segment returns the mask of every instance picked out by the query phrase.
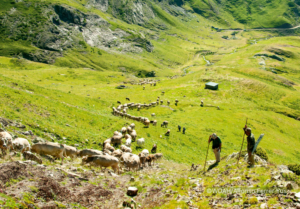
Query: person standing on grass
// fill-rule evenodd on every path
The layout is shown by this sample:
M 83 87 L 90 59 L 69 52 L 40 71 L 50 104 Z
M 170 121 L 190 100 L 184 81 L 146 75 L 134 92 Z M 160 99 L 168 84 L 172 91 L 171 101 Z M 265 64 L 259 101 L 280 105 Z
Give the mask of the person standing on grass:
M 217 133 L 212 133 L 214 134 L 210 135 L 208 142 L 209 144 L 212 140 L 213 144 L 212 142 L 212 148 L 215 155 L 216 160 L 215 164 L 216 162 L 216 164 L 220 162 L 220 155 L 222 143 L 220 138 L 215 134 Z
M 186 129 L 187 128 L 183 127 L 183 134 L 185 134 Z
M 254 155 L 252 155 L 252 152 L 254 148 L 255 144 L 255 139 L 254 134 L 252 134 L 251 128 L 247 127 L 247 125 L 245 125 L 244 129 L 243 127 L 244 132 L 247 136 L 247 144 L 248 160 L 248 168 L 250 168 L 254 167 L 254 163 L 255 163 L 254 159 Z
M 181 127 L 182 126 L 178 125 L 178 131 L 181 132 Z

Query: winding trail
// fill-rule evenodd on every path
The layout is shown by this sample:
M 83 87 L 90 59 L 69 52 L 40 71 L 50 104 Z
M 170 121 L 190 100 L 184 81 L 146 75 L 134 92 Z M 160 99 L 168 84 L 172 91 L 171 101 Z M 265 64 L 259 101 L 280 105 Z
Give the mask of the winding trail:
M 262 30 L 260 31 L 267 30 L 294 30 L 298 28 L 300 28 L 300 25 L 290 28 L 265 28 L 249 29 L 221 29 L 219 30 L 228 31 L 245 31 L 243 30 L 250 31 L 257 31 Z

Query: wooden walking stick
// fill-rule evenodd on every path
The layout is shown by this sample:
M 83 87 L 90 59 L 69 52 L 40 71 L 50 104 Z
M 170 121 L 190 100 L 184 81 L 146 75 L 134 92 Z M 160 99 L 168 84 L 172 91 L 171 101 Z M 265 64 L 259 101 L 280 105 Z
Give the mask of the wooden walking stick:
M 243 140 L 239 154 L 239 156 L 237 162 L 237 167 L 238 165 L 241 153 L 243 146 L 245 134 L 245 133 L 244 131 Z M 248 118 L 246 118 L 246 124 L 247 126 L 247 122 Z
M 203 172 L 205 172 L 205 170 L 207 159 L 209 147 L 210 142 L 209 144 L 208 142 L 208 145 L 206 157 L 205 161 L 204 168 Z

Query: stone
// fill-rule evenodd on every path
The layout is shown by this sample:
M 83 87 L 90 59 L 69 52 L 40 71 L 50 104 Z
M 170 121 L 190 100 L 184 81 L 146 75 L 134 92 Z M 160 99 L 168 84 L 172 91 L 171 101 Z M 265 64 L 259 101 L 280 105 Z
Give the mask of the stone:
M 138 192 L 138 189 L 135 187 L 129 187 L 127 190 L 127 195 L 130 196 L 136 196 Z
M 278 181 L 276 180 L 280 180 L 281 176 L 279 175 L 275 176 L 274 177 L 273 175 L 272 180 Z
M 260 205 L 260 209 L 267 209 L 268 208 L 268 204 L 267 203 L 263 203 Z
M 45 140 L 39 137 L 35 137 L 37 138 L 34 138 L 32 142 L 34 143 L 45 142 Z

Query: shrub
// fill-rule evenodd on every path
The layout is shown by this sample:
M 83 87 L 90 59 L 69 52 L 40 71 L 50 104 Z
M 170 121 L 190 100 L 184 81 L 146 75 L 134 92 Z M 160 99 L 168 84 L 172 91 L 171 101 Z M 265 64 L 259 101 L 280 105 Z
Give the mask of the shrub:
M 289 164 L 288 167 L 289 170 L 293 171 L 296 175 L 300 175 L 300 164 Z
M 263 148 L 259 147 L 258 147 L 255 152 L 255 154 L 259 156 L 261 158 L 267 161 L 268 161 L 268 157 L 267 153 Z

